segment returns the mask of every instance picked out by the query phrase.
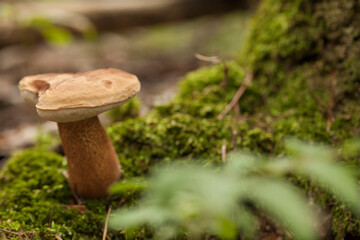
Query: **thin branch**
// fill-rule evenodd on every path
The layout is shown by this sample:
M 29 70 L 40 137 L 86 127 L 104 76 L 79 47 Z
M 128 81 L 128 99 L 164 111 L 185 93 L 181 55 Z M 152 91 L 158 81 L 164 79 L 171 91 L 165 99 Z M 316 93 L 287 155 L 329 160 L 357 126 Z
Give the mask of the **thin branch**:
M 221 158 L 223 163 L 227 162 L 226 161 L 226 144 L 223 144 L 221 148 Z
M 61 237 L 55 234 L 54 237 L 58 240 L 63 240 Z
M 195 58 L 197 58 L 197 59 L 205 62 L 209 62 L 213 64 L 217 64 L 222 63 L 224 68 L 224 78 L 220 85 L 222 88 L 226 88 L 227 87 L 228 77 L 229 68 L 227 66 L 226 62 L 222 60 L 219 56 L 205 56 L 198 53 L 195 53 Z
M 108 225 L 109 216 L 111 211 L 112 206 L 110 205 L 108 210 L 106 219 L 104 229 L 102 240 L 106 240 Z
M 13 234 L 17 235 L 19 233 L 15 232 L 1 228 L 0 229 L 1 231 Z
M 224 116 L 230 112 L 238 102 L 241 97 L 244 93 L 247 88 L 247 86 L 251 83 L 253 76 L 253 74 L 249 72 L 247 74 L 246 72 L 245 78 L 243 83 L 239 88 L 235 95 L 231 101 L 226 107 L 223 111 L 223 112 L 218 115 L 218 119 L 220 120 L 224 118 Z
M 220 57 L 216 56 L 205 56 L 198 53 L 194 53 L 196 54 L 194 55 L 196 59 L 197 58 L 199 60 L 206 62 L 211 62 L 209 63 L 217 64 L 221 62 L 221 61 Z
M 22 236 L 20 235 L 23 235 L 19 232 L 17 232 L 19 240 L 23 240 Z
M 26 240 L 30 240 L 29 239 L 25 232 L 22 228 L 20 228 L 18 233 L 19 237 L 20 240 L 22 240 L 22 237 L 20 236 L 24 235 L 26 239 Z
M 316 96 L 315 95 L 315 99 L 319 104 L 320 105 L 324 107 L 326 111 L 327 117 L 326 126 L 326 130 L 328 133 L 331 129 L 332 122 L 334 122 L 334 114 L 335 102 L 333 97 L 330 98 L 328 102 L 324 102 L 320 97 Z
M 22 234 L 20 235 L 24 234 L 25 235 L 27 239 L 29 239 L 27 235 L 26 236 L 26 232 L 30 234 L 35 234 L 38 232 L 34 231 L 24 231 L 21 229 L 20 228 L 20 232 L 17 232 L 9 230 L 2 228 L 0 228 L 0 231 L 16 235 Z
M 233 148 L 236 149 L 237 147 L 237 135 L 238 133 L 236 129 L 234 128 L 233 127 L 231 133 L 232 131 L 232 140 Z
M 26 233 L 26 232 L 22 230 L 22 232 L 25 236 L 26 240 L 29 240 L 29 238 Z
M 4 235 L 6 234 L 2 232 L 1 234 L 3 238 L 4 239 L 8 239 L 6 235 Z

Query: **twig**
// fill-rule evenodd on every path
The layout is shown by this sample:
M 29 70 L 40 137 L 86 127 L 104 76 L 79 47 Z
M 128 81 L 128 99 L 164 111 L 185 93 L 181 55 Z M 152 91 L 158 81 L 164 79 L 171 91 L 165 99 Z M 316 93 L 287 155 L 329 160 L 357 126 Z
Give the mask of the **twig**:
M 332 123 L 333 122 L 335 121 L 334 112 L 335 105 L 335 101 L 333 96 L 331 96 L 331 100 L 330 98 L 327 109 L 327 118 L 326 131 L 329 132 L 330 132 Z
M 112 206 L 110 205 L 108 210 L 106 219 L 104 229 L 102 240 L 106 240 L 108 225 L 109 216 L 111 211 Z
M 1 228 L 0 229 L 1 231 L 13 234 L 17 234 L 16 235 L 19 233 L 15 232 Z
M 24 235 L 26 239 L 26 240 L 30 240 L 29 239 L 25 232 L 22 228 L 19 228 L 18 236 L 20 240 L 22 240 L 22 236 L 24 233 Z
M 226 62 L 222 60 L 219 56 L 205 56 L 198 53 L 197 53 L 193 56 L 199 60 L 206 62 L 209 62 L 213 64 L 218 64 L 222 62 L 224 69 L 224 78 L 220 85 L 222 88 L 226 88 L 227 87 L 228 77 L 229 68 L 227 66 Z
M 218 119 L 221 120 L 227 114 L 232 110 L 239 100 L 244 93 L 247 88 L 247 86 L 251 83 L 253 76 L 253 74 L 248 72 L 247 74 L 246 72 L 245 78 L 243 83 L 239 88 L 235 95 L 231 101 L 226 107 L 223 111 L 223 112 L 218 115 Z
M 61 237 L 55 234 L 54 237 L 58 240 L 63 240 Z
M 29 240 L 29 238 L 26 233 L 26 232 L 22 230 L 22 232 L 25 236 L 26 239 Z
M 223 144 L 221 148 L 221 158 L 223 163 L 227 162 L 226 161 L 226 144 Z
M 195 59 L 196 58 L 202 61 L 209 62 L 215 64 L 217 64 L 221 62 L 221 61 L 220 57 L 216 56 L 205 56 L 198 53 L 195 53 L 194 57 L 195 55 Z
M 334 120 L 334 110 L 333 110 L 335 106 L 334 101 L 332 97 L 331 98 L 327 103 L 323 101 L 320 97 L 316 96 L 315 95 L 315 99 L 319 104 L 325 108 L 327 115 L 326 127 L 326 131 L 329 132 L 331 128 L 332 123 Z
M 1 234 L 3 238 L 4 239 L 8 239 L 6 235 L 4 235 L 6 234 L 2 232 Z
M 76 202 L 78 205 L 82 205 L 82 201 L 78 196 L 75 190 L 76 189 L 73 189 L 69 181 L 69 179 L 68 175 L 64 169 L 62 172 L 62 174 L 66 180 L 71 191 L 74 197 Z
M 17 232 L 18 238 L 21 240 L 23 240 L 22 236 L 20 235 L 23 235 L 19 232 Z
M 315 96 L 315 98 L 319 104 L 323 106 L 325 108 L 327 108 L 327 104 L 320 98 L 321 97 Z
M 237 147 L 237 135 L 238 133 L 236 129 L 232 129 L 232 140 L 233 148 L 236 149 Z
M 234 110 L 235 116 L 239 118 L 241 115 L 240 107 L 239 102 L 236 102 L 235 107 L 234 105 Z
M 326 123 L 326 131 L 329 132 L 330 132 L 332 123 L 334 120 L 333 121 L 333 116 L 332 116 L 328 114 L 327 120 Z
M 20 228 L 20 232 L 16 232 L 2 228 L 0 228 L 0 231 L 16 235 L 18 235 L 19 239 L 23 239 L 21 237 L 23 233 L 25 235 L 26 239 L 30 239 L 29 238 L 26 233 L 27 232 L 31 234 L 34 234 L 38 232 L 34 231 L 24 231 L 21 229 Z M 20 233 L 20 238 L 19 236 Z

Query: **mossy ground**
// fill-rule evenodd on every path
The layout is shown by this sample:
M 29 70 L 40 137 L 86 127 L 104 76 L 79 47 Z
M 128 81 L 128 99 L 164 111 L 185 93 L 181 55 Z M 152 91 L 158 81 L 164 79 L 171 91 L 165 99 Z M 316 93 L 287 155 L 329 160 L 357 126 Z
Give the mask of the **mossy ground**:
M 283 154 L 283 139 L 290 136 L 339 147 L 345 140 L 358 136 L 360 132 L 359 80 L 360 46 L 360 19 L 354 14 L 360 5 L 357 1 L 318 1 L 298 0 L 292 1 L 264 0 L 254 20 L 247 43 L 238 62 L 227 62 L 228 75 L 223 64 L 201 69 L 186 76 L 174 101 L 167 105 L 154 108 L 147 116 L 112 125 L 107 130 L 114 144 L 124 170 L 124 177 L 141 176 L 147 173 L 155 164 L 185 157 L 191 160 L 210 159 L 209 164 L 220 162 L 221 145 L 226 145 L 228 150 L 238 149 L 274 155 Z M 0 228 L 15 232 L 25 231 L 36 238 L 52 239 L 56 235 L 64 239 L 99 238 L 102 233 L 103 220 L 109 206 L 118 207 L 133 203 L 138 194 L 130 192 L 123 196 L 116 196 L 102 200 L 86 200 L 84 204 L 88 210 L 83 214 L 70 206 L 74 202 L 61 171 L 67 167 L 62 157 L 41 147 L 21 152 L 13 157 L 0 173 Z M 346 207 L 338 203 L 330 196 L 318 191 L 313 184 L 296 179 L 297 183 L 328 210 L 332 213 L 332 231 L 329 238 L 359 237 L 360 221 L 354 217 Z M 239 102 L 240 117 L 232 111 L 222 121 L 217 118 L 244 80 L 245 70 L 253 72 L 254 78 Z M 127 238 L 120 232 L 109 232 L 110 237 L 122 239 Z M 350 165 L 358 165 L 358 159 L 343 158 Z M 151 236 L 147 230 L 138 231 L 138 237 Z M 4 236 L 18 238 L 16 234 L 2 231 Z M 227 85 L 222 84 L 226 79 Z

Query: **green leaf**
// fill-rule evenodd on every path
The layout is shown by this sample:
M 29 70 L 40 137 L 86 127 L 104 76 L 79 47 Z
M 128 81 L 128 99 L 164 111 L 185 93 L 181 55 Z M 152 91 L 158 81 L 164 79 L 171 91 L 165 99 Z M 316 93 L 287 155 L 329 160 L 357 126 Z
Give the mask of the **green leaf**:
M 307 164 L 303 165 L 303 168 L 299 169 L 299 173 L 306 176 L 311 179 L 317 181 L 321 187 L 335 195 L 338 199 L 349 205 L 357 214 L 360 214 L 360 194 L 356 183 L 356 179 L 350 170 L 343 167 L 339 165 L 334 163 L 330 163 L 319 161 L 312 161 Z
M 335 195 L 340 200 L 347 204 L 349 204 L 353 211 L 360 215 L 360 195 L 354 174 L 348 169 L 340 165 L 334 161 L 335 153 L 326 147 L 306 144 L 296 140 L 291 140 L 286 145 L 288 150 L 294 155 L 293 159 L 295 158 L 299 163 L 296 167 L 295 172 L 319 183 L 321 187 Z
M 265 162 L 263 162 L 263 169 L 267 172 L 271 173 L 273 175 L 278 176 L 282 176 L 294 170 L 298 164 L 293 160 L 288 158 L 278 158 L 280 159 L 269 160 Z
M 291 231 L 296 239 L 305 239 L 309 240 L 313 239 L 317 239 L 316 235 L 314 218 L 304 198 L 289 184 L 279 181 L 280 180 L 262 179 L 258 178 L 253 180 L 250 186 L 248 195 L 253 197 L 251 199 L 272 216 L 282 225 Z
M 224 170 L 225 174 L 239 177 L 249 173 L 255 170 L 258 170 L 260 161 L 255 156 L 241 152 L 236 152 L 229 154 L 227 161 L 227 163 Z
M 217 221 L 216 227 L 216 231 L 222 239 L 235 239 L 237 232 L 237 228 L 233 221 L 227 218 L 219 218 Z
M 299 140 L 293 139 L 291 139 L 286 141 L 285 146 L 286 149 L 289 154 L 290 155 L 294 157 L 293 160 L 301 161 L 303 160 L 312 159 L 316 161 L 335 161 L 335 153 L 330 149 L 325 146 L 317 144 L 313 144 L 305 143 Z
M 256 216 L 248 210 L 245 206 L 241 205 L 239 205 L 239 206 L 235 211 L 235 217 L 234 217 L 236 224 L 239 228 L 239 230 L 243 236 L 247 239 L 254 239 L 255 233 L 257 228 L 256 221 Z

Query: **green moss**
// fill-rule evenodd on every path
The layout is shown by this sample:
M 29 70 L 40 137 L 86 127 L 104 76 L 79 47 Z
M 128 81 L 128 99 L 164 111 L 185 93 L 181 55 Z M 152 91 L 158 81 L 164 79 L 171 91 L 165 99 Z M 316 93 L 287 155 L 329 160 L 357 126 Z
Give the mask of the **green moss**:
M 73 198 L 62 171 L 66 169 L 66 162 L 63 157 L 42 148 L 35 148 L 26 150 L 13 156 L 5 167 L 1 172 L 0 179 L 0 186 L 1 190 L 0 197 L 2 203 L 0 207 L 1 217 L 0 224 L 0 228 L 18 231 L 21 229 L 36 238 L 49 239 L 53 239 L 55 234 L 65 239 L 78 238 L 81 234 L 92 235 L 99 235 L 103 219 L 103 215 L 106 211 L 105 207 L 102 212 L 88 211 L 83 214 L 76 210 L 68 207 L 73 203 Z
M 343 239 L 347 238 L 351 239 L 351 238 L 355 239 L 359 237 L 360 235 L 360 222 L 349 210 L 346 206 L 337 202 L 336 206 L 331 209 L 331 213 L 333 217 L 333 222 L 332 229 L 335 235 L 336 239 Z
M 116 203 L 127 204 L 132 204 L 139 194 L 131 191 L 122 195 L 117 195 L 107 199 L 90 199 L 84 200 L 83 212 L 74 207 L 75 201 L 62 172 L 66 169 L 66 162 L 63 157 L 58 155 L 43 148 L 34 148 L 25 150 L 13 156 L 1 172 L 0 179 L 0 187 L 2 191 L 0 193 L 0 211 L 1 215 L 0 224 L 0 233 L 8 234 L 7 237 L 18 239 L 18 236 L 8 232 L 2 232 L 1 229 L 16 232 L 24 232 L 33 239 L 53 239 L 57 236 L 63 239 L 98 239 L 102 236 L 104 220 L 109 205 L 112 204 L 115 209 L 120 206 Z M 119 233 L 109 233 L 109 236 L 124 238 L 123 234 Z
M 151 166 L 162 161 L 169 161 L 177 158 L 186 157 L 203 157 L 215 159 L 220 159 L 220 153 L 221 145 L 226 143 L 231 137 L 231 133 L 222 121 L 210 121 L 206 119 L 197 119 L 190 115 L 175 113 L 165 117 L 160 117 L 149 116 L 145 118 L 141 118 L 117 124 L 108 129 L 109 136 L 112 138 L 126 177 L 142 175 L 148 171 Z
M 311 5 L 309 1 L 305 0 L 296 0 L 291 2 L 272 0 L 263 1 L 253 21 L 252 29 L 247 42 L 247 46 L 241 56 L 241 59 L 255 71 L 261 70 L 270 73 L 279 66 L 276 61 L 282 61 L 283 64 L 289 64 L 308 57 L 313 54 L 317 49 L 312 46 L 313 41 L 318 37 L 318 33 L 317 29 L 301 27 L 305 25 L 309 25 L 311 21 Z
M 113 122 L 123 121 L 127 119 L 135 118 L 139 116 L 140 106 L 141 105 L 140 101 L 138 97 L 135 97 L 131 99 L 126 103 L 118 107 L 112 109 L 106 112 L 111 118 Z
M 338 147 L 347 139 L 357 137 L 360 132 L 358 117 L 359 107 L 357 103 L 359 96 L 359 73 L 358 68 L 360 44 L 358 28 L 360 24 L 360 20 L 355 13 L 360 6 L 357 1 L 315 1 L 299 0 L 290 2 L 285 1 L 266 0 L 262 4 L 256 17 L 246 47 L 241 56 L 241 62 L 253 70 L 259 89 L 266 98 L 266 102 L 261 109 L 251 116 L 255 125 L 257 119 L 262 119 L 263 123 L 258 125 L 270 132 L 275 140 L 274 152 L 278 154 L 282 152 L 281 139 L 288 135 L 298 137 L 303 139 L 325 143 Z M 325 208 L 330 209 L 333 218 L 332 235 L 337 239 L 341 239 L 345 236 L 358 237 L 360 221 L 347 209 L 330 196 L 320 191 L 313 191 L 316 186 L 299 181 L 300 185 L 309 192 L 318 192 L 316 199 Z M 358 166 L 358 158 L 347 159 L 347 163 L 351 166 Z
M 2 169 L 0 177 L 0 186 L 6 189 L 9 193 L 8 198 L 19 193 L 27 193 L 32 190 L 37 199 L 44 197 L 45 195 L 52 199 L 63 199 L 69 197 L 69 193 L 65 179 L 62 175 L 61 171 L 66 169 L 66 163 L 62 157 L 52 152 L 48 152 L 41 148 L 38 148 L 30 150 L 26 150 L 16 155 L 14 155 L 7 165 Z M 19 201 L 26 200 L 19 198 Z M 23 181 L 18 181 L 19 178 Z

